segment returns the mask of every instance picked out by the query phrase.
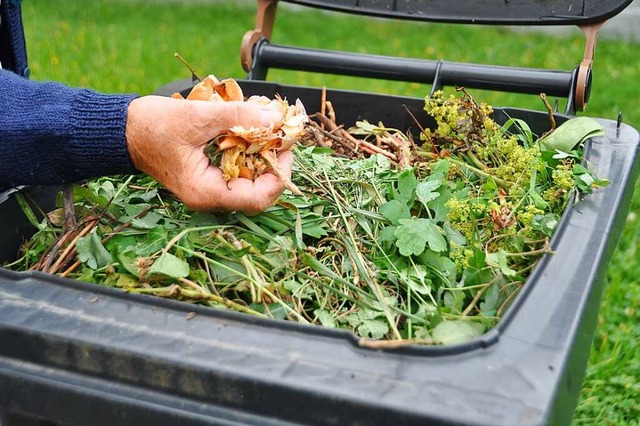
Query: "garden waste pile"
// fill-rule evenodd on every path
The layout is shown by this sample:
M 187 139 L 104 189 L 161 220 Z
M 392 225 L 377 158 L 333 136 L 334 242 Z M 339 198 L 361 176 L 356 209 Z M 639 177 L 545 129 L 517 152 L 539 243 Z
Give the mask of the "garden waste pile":
M 294 150 L 295 160 L 292 180 L 276 205 L 259 215 L 192 213 L 150 177 L 138 176 L 96 179 L 75 188 L 75 210 L 79 219 L 76 227 L 63 229 L 62 209 L 53 210 L 40 222 L 23 198 L 21 205 L 39 230 L 22 248 L 20 258 L 7 266 L 17 270 L 39 270 L 88 282 L 266 318 L 283 319 L 354 331 L 363 346 L 392 347 L 408 344 L 450 344 L 466 341 L 484 333 L 498 322 L 523 286 L 539 258 L 551 251 L 550 240 L 564 210 L 585 195 L 606 184 L 583 157 L 585 139 L 603 133 L 598 123 L 586 117 L 573 118 L 556 127 L 551 113 L 548 133 L 534 135 L 525 121 L 511 118 L 501 126 L 492 119 L 492 107 L 475 101 L 463 88 L 452 95 L 439 92 L 425 99 L 425 111 L 435 119 L 436 126 L 412 134 L 363 120 L 350 127 L 344 127 L 329 100 L 320 111 L 308 116 L 299 100 L 291 104 L 280 98 L 252 97 L 246 100 L 282 110 L 284 120 L 266 129 L 234 128 L 205 148 L 213 164 L 221 167 L 226 179 L 253 178 L 270 171 L 282 177 L 275 160 L 280 151 Z M 245 100 L 235 81 L 209 77 L 198 84 L 186 98 L 218 101 Z

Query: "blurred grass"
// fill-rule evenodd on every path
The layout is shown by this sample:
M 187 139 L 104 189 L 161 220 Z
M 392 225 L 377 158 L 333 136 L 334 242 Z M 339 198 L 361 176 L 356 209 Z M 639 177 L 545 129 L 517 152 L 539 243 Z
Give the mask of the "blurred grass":
M 244 74 L 239 63 L 239 48 L 243 33 L 253 27 L 253 4 L 247 1 L 105 0 L 82 2 L 71 0 L 31 0 L 23 2 L 32 79 L 54 80 L 107 92 L 132 92 L 147 94 L 170 81 L 188 77 L 189 73 L 172 55 L 179 51 L 201 74 L 214 73 L 220 77 L 242 78 Z M 520 34 L 502 28 L 391 22 L 281 7 L 273 39 L 276 43 L 398 56 L 555 69 L 572 69 L 582 58 L 583 41 L 580 36 L 554 37 L 534 33 Z M 637 213 L 640 208 L 640 191 L 636 191 L 626 226 L 608 270 L 608 278 L 586 378 L 574 421 L 575 425 L 636 425 L 640 416 L 640 264 L 637 260 L 640 229 Z M 614 119 L 621 110 L 624 114 L 624 121 L 640 129 L 640 93 L 638 44 L 601 40 L 596 51 L 592 97 L 586 115 Z M 421 84 L 378 81 L 286 71 L 271 71 L 268 80 L 310 86 L 320 86 L 422 97 L 430 90 Z M 479 91 L 472 91 L 477 99 L 493 104 L 543 109 L 537 97 Z

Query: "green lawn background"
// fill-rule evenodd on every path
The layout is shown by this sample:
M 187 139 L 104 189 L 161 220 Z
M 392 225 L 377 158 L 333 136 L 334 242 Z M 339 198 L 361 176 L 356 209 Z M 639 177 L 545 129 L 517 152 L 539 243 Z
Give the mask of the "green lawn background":
M 240 40 L 246 30 L 253 28 L 254 5 L 248 1 L 110 0 L 79 1 L 71 0 L 24 0 L 23 8 L 32 78 L 36 80 L 53 80 L 107 92 L 131 92 L 146 94 L 169 82 L 190 76 L 185 67 L 172 57 L 178 51 L 202 74 L 213 73 L 222 78 L 245 76 L 239 61 Z M 532 33 L 522 34 L 503 28 L 401 22 L 332 14 L 292 7 L 280 7 L 273 39 L 276 43 L 398 56 L 555 69 L 572 69 L 582 58 L 584 42 L 581 36 L 554 37 Z M 623 234 L 608 271 L 608 279 L 586 377 L 574 421 L 574 425 L 638 425 L 640 393 L 640 321 L 638 311 L 640 304 L 640 264 L 637 260 L 638 250 L 640 191 L 636 192 Z M 637 44 L 601 39 L 596 52 L 592 96 L 585 115 L 614 119 L 622 110 L 625 123 L 640 128 L 640 64 Z M 291 84 L 337 88 L 422 97 L 429 92 L 429 86 L 412 83 L 389 82 L 286 71 L 271 71 L 268 80 Z M 497 106 L 504 105 L 541 109 L 540 101 L 532 96 L 473 91 L 476 98 Z

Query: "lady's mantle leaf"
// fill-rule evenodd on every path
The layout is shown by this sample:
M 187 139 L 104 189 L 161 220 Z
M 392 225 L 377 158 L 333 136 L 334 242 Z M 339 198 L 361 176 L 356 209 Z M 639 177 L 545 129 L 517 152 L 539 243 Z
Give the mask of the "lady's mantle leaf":
M 427 207 L 427 203 L 437 198 L 440 194 L 436 191 L 441 185 L 441 180 L 428 180 L 418 183 L 416 190 L 416 196 L 425 207 Z
M 358 331 L 361 335 L 370 337 L 374 339 L 382 339 L 389 330 L 388 324 L 384 320 L 378 319 L 372 319 L 370 320 L 363 320 L 359 327 L 358 326 Z
M 394 194 L 393 198 L 398 201 L 404 203 L 409 203 L 414 195 L 414 192 L 418 184 L 418 181 L 416 177 L 413 169 L 408 168 L 403 171 L 398 177 L 397 186 L 397 191 L 393 190 Z
M 317 309 L 313 311 L 316 317 L 324 327 L 334 328 L 338 327 L 337 326 L 332 314 L 328 311 L 323 309 Z
M 95 229 L 89 234 L 79 239 L 76 245 L 79 261 L 86 263 L 89 268 L 94 269 L 101 268 L 113 262 L 111 255 L 102 244 L 101 239 L 98 235 Z
M 380 206 L 379 211 L 382 215 L 388 219 L 393 225 L 397 225 L 401 219 L 407 219 L 411 217 L 411 214 L 407 204 L 396 200 L 392 200 Z
M 422 254 L 428 244 L 430 249 L 437 252 L 445 251 L 447 248 L 446 241 L 440 230 L 432 220 L 423 218 L 414 218 L 408 219 L 399 219 L 400 224 L 395 231 L 396 244 L 402 256 L 418 255 Z
M 148 274 L 160 274 L 175 278 L 180 278 L 188 276 L 190 268 L 187 262 L 169 253 L 164 253 L 159 257 L 158 257 L 148 270 Z

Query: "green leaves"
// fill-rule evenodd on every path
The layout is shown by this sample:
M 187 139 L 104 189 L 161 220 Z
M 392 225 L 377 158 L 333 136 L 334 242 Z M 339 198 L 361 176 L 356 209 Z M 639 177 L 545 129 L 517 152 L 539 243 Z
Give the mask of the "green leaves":
M 418 185 L 418 181 L 416 177 L 413 169 L 407 168 L 398 176 L 397 183 L 397 190 L 394 188 L 393 198 L 399 202 L 407 204 L 410 204 L 414 196 L 414 192 Z
M 572 172 L 574 179 L 576 185 L 579 190 L 584 193 L 592 193 L 594 188 L 602 187 L 606 187 L 609 183 L 607 179 L 601 179 L 591 170 L 579 164 L 575 164 L 573 167 Z
M 172 278 L 180 278 L 187 277 L 189 274 L 190 268 L 187 262 L 170 253 L 164 252 L 157 258 L 148 270 L 148 275 L 160 274 Z
M 79 239 L 77 243 L 76 248 L 78 255 L 78 259 L 86 264 L 89 268 L 94 269 L 101 268 L 113 262 L 110 252 L 104 247 L 98 234 L 94 228 L 89 234 Z
M 495 268 L 499 269 L 502 274 L 509 277 L 515 276 L 516 272 L 508 266 L 508 253 L 504 250 L 501 249 L 494 253 L 489 253 L 486 258 L 487 264 Z
M 440 194 L 436 190 L 441 186 L 441 182 L 438 180 L 429 180 L 418 183 L 416 190 L 416 195 L 419 201 L 427 208 L 429 202 L 436 199 Z
M 421 218 L 412 218 L 410 219 L 403 219 L 399 220 L 399 225 L 396 229 L 395 236 L 397 238 L 396 245 L 403 256 L 418 255 L 422 254 L 427 246 L 432 250 L 438 252 L 445 251 L 447 247 L 446 241 L 439 227 L 437 227 L 433 220 Z
M 471 321 L 453 320 L 448 321 L 442 321 L 435 327 L 432 333 L 433 338 L 441 342 L 446 345 L 463 343 L 479 336 L 484 332 L 484 327 L 480 324 Z
M 380 206 L 379 212 L 393 224 L 398 225 L 401 219 L 407 219 L 411 217 L 411 213 L 406 203 L 403 203 L 397 200 L 392 200 Z
M 502 132 L 509 134 L 512 127 L 516 127 L 516 132 L 515 134 L 519 141 L 525 146 L 531 146 L 534 142 L 533 138 L 533 134 L 528 124 L 523 120 L 515 118 L 509 118 L 502 127 Z
M 97 228 L 77 243 L 78 258 L 86 265 L 70 275 L 76 278 L 140 292 L 277 319 L 286 319 L 353 331 L 359 337 L 377 339 L 434 339 L 445 344 L 463 343 L 478 336 L 503 314 L 552 235 L 569 195 L 575 190 L 587 192 L 606 184 L 583 159 L 580 142 L 603 131 L 597 123 L 583 119 L 571 120 L 535 145 L 533 131 L 524 120 L 512 118 L 502 127 L 491 120 L 490 107 L 476 103 L 466 93 L 462 102 L 450 97 L 437 101 L 430 97 L 430 112 L 438 125 L 420 135 L 426 143 L 417 147 L 407 139 L 397 139 L 399 163 L 382 154 L 348 159 L 329 155 L 333 150 L 315 147 L 297 148 L 293 179 L 306 192 L 303 198 L 284 193 L 276 205 L 256 216 L 192 213 L 150 178 L 138 176 L 122 179 L 100 178 L 76 190 L 76 210 L 85 216 L 105 213 L 95 222 Z M 35 264 L 62 231 L 49 229 L 47 222 L 37 223 L 34 211 L 24 210 L 41 229 L 27 248 L 25 267 Z M 355 130 L 373 144 L 397 130 L 360 121 Z M 351 149 L 337 152 L 349 157 Z M 101 235 L 110 238 L 103 247 Z
M 589 138 L 606 134 L 604 128 L 596 121 L 588 117 L 575 117 L 565 122 L 559 126 L 550 134 L 539 141 L 541 150 L 548 151 L 560 151 L 568 153 Z

